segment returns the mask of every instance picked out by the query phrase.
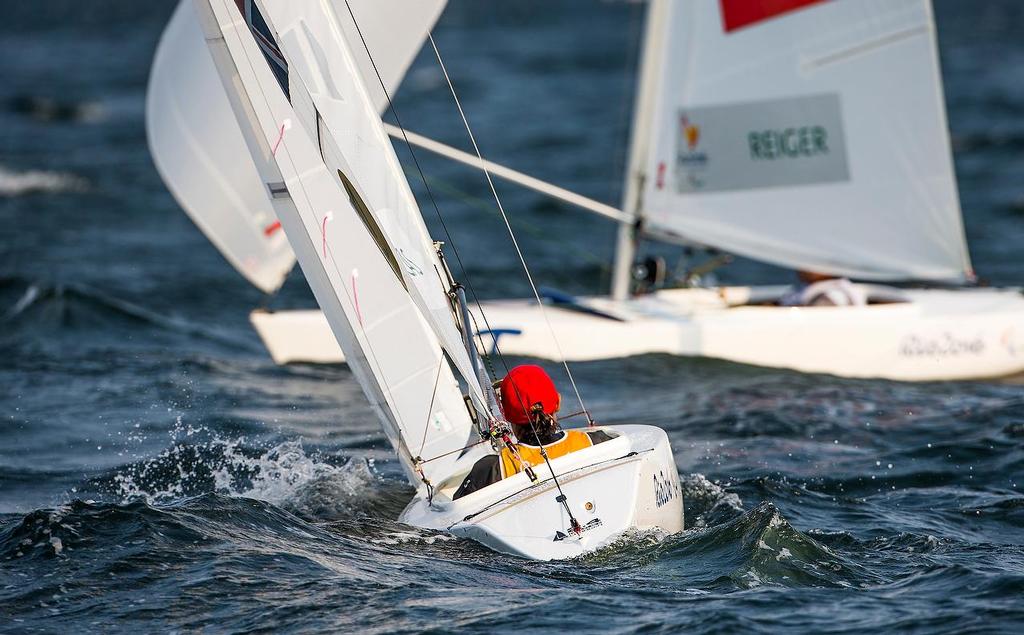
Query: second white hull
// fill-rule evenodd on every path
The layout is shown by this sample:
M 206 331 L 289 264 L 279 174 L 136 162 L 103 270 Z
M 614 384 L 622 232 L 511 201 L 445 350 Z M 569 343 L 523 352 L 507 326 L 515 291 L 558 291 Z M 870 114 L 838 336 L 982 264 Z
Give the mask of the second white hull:
M 990 289 L 914 290 L 903 292 L 907 302 L 856 307 L 815 307 L 737 306 L 750 296 L 773 289 L 740 287 L 717 290 L 689 289 L 663 291 L 619 303 L 605 298 L 581 298 L 584 306 L 616 316 L 618 320 L 551 305 L 546 310 L 564 357 L 573 362 L 655 353 L 708 357 L 755 365 L 842 376 L 917 381 L 989 378 L 1024 373 L 1024 298 L 1019 291 Z M 276 362 L 338 363 L 344 359 L 320 311 L 257 312 L 250 319 Z M 525 300 L 485 301 L 484 310 L 503 354 L 558 360 L 558 350 L 537 305 Z

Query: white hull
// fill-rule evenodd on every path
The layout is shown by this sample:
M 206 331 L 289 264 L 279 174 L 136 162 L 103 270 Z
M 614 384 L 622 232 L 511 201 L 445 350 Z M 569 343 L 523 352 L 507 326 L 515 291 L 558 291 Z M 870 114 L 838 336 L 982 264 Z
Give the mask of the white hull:
M 695 289 L 667 290 L 621 302 L 603 298 L 581 298 L 582 305 L 620 317 L 622 321 L 552 306 L 547 312 L 565 358 L 573 362 L 654 353 L 708 357 L 755 365 L 842 376 L 915 381 L 990 378 L 1024 373 L 1024 298 L 1018 290 L 976 289 L 902 291 L 908 302 L 854 307 L 813 307 L 737 306 L 752 296 L 777 292 L 776 288 L 733 287 L 717 290 Z M 256 311 L 250 319 L 276 362 L 338 363 L 344 359 L 320 311 L 292 311 L 272 313 Z M 525 299 L 483 303 L 492 329 L 514 331 L 499 336 L 498 344 L 504 354 L 557 360 L 557 350 L 538 307 Z
M 563 507 L 556 499 L 558 492 L 546 466 L 536 467 L 537 482 L 532 484 L 523 472 L 454 501 L 449 498 L 465 475 L 459 474 L 440 486 L 429 504 L 423 488 L 401 514 L 399 521 L 415 526 L 446 531 L 456 536 L 473 539 L 497 551 L 536 560 L 549 560 L 575 557 L 607 545 L 628 530 L 655 530 L 667 535 L 683 530 L 683 500 L 677 472 L 668 439 L 662 430 L 653 426 L 625 425 L 603 429 L 619 432 L 622 436 L 551 461 L 572 513 L 585 530 L 578 536 L 571 531 L 569 519 Z

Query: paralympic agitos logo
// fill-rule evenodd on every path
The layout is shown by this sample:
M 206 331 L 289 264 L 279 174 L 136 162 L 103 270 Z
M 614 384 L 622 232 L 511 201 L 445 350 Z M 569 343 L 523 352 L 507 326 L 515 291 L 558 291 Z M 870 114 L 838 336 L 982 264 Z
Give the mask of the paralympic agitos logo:
M 677 178 L 682 179 L 693 189 L 701 188 L 704 183 L 701 173 L 706 169 L 709 160 L 707 153 L 699 148 L 701 137 L 701 128 L 684 112 L 679 119 L 679 131 L 677 139 L 676 164 Z
M 683 115 L 680 120 L 680 130 L 684 140 L 687 144 L 689 151 L 694 151 L 698 144 L 700 137 L 700 128 L 696 125 L 690 122 L 689 118 L 685 115 Z

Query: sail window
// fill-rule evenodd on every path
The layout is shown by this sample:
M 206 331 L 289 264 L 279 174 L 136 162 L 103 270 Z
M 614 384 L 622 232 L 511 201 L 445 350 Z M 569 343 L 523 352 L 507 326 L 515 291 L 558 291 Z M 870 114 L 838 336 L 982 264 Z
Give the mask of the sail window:
M 290 100 L 290 94 L 288 76 L 288 66 L 269 26 L 252 0 L 236 0 L 239 9 L 243 15 L 249 28 L 275 77 L 287 98 Z
M 349 197 L 351 203 L 382 254 L 403 286 L 409 290 L 401 274 L 401 270 L 398 261 L 387 242 L 384 234 L 356 189 L 354 185 L 342 171 L 338 170 L 338 175 Z

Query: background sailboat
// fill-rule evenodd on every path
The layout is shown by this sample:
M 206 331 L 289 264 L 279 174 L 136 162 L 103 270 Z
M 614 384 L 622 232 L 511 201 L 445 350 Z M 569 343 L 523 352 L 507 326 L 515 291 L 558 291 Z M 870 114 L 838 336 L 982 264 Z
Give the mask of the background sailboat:
M 567 307 L 550 313 L 563 350 L 556 351 L 543 320 L 528 302 L 490 303 L 488 314 L 506 352 L 552 358 L 593 359 L 653 352 L 718 357 L 748 363 L 846 375 L 914 380 L 998 376 L 1022 371 L 1024 363 L 1016 354 L 1024 303 L 1015 291 L 964 289 L 884 291 L 875 296 L 903 301 L 860 308 L 784 309 L 749 305 L 777 298 L 782 288 L 674 289 L 630 298 L 630 272 L 639 238 L 650 237 L 716 247 L 780 265 L 880 281 L 909 280 L 956 284 L 972 279 L 952 168 L 930 3 L 920 0 L 891 3 L 783 2 L 773 11 L 749 13 L 741 2 L 676 3 L 654 0 L 650 4 L 623 211 L 544 186 L 510 170 L 499 174 L 530 187 L 536 187 L 621 223 L 611 298 L 559 298 Z M 254 313 L 253 321 L 276 361 L 340 361 L 322 318 L 315 312 Z M 474 164 L 474 158 L 432 141 L 413 139 L 447 156 Z

